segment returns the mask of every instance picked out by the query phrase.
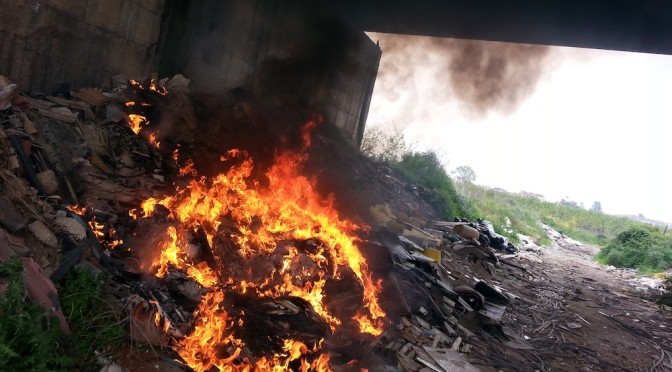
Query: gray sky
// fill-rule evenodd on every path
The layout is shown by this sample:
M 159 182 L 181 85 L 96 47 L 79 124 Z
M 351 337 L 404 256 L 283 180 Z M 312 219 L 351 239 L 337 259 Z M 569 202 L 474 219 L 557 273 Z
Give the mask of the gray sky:
M 554 47 L 536 61 L 534 67 L 541 69 L 532 76 L 517 74 L 512 66 L 505 67 L 503 71 L 512 71 L 511 81 L 525 80 L 525 86 L 512 93 L 517 99 L 501 105 L 494 101 L 491 109 L 475 110 L 456 90 L 464 88 L 448 82 L 452 44 L 426 43 L 426 38 L 392 35 L 368 34 L 374 41 L 380 40 L 383 55 L 369 114 L 367 126 L 399 127 L 418 150 L 435 149 L 441 153 L 449 170 L 461 165 L 469 165 L 476 171 L 478 184 L 503 188 L 517 193 L 522 190 L 542 194 L 551 202 L 566 197 L 589 206 L 595 201 L 600 201 L 606 214 L 643 214 L 647 217 L 672 222 L 671 166 L 672 156 L 672 56 Z M 504 43 L 482 42 L 485 49 L 504 47 Z M 505 101 L 509 96 L 505 86 L 499 94 Z

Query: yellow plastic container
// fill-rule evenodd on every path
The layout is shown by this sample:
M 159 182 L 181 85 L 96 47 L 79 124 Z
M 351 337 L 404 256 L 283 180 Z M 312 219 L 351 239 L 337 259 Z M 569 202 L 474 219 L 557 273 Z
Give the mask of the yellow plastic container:
M 428 257 L 434 259 L 437 263 L 441 264 L 441 251 L 437 249 L 431 248 L 426 248 L 423 250 L 423 254 Z

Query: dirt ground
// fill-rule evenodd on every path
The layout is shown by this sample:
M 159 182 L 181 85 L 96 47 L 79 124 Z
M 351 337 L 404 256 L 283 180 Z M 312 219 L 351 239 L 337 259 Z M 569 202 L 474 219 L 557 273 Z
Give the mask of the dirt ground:
M 518 370 L 586 371 L 672 371 L 672 315 L 651 301 L 652 291 L 647 292 L 637 289 L 626 281 L 635 274 L 606 268 L 591 261 L 598 248 L 583 245 L 557 246 L 550 248 L 545 248 L 539 253 L 525 252 L 517 257 L 505 257 L 494 283 L 521 297 L 507 308 L 503 323 L 524 337 L 523 345 L 498 351 L 508 356 L 508 362 L 517 365 Z M 500 367 L 508 366 L 506 362 L 501 361 Z

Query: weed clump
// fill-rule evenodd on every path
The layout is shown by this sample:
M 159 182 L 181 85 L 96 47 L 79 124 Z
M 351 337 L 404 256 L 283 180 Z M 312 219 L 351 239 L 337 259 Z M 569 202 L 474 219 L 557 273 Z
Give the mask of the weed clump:
M 66 277 L 60 292 L 61 307 L 71 329 L 72 335 L 65 335 L 60 331 L 59 320 L 40 306 L 27 300 L 24 282 L 23 265 L 19 259 L 14 258 L 0 264 L 0 308 L 0 371 L 43 371 L 98 370 L 97 358 L 113 352 L 124 339 L 125 332 L 117 316 L 102 298 L 103 278 L 81 270 L 73 270 Z
M 607 264 L 619 267 L 635 268 L 648 272 L 664 270 L 672 267 L 672 239 L 664 237 L 655 229 L 644 226 L 638 226 L 627 229 L 619 234 L 604 248 L 600 252 L 597 257 L 598 261 Z

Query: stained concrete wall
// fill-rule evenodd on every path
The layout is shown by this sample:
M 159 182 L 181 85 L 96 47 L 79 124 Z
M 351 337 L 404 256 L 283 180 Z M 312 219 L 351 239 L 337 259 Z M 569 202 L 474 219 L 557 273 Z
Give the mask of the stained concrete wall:
M 352 30 L 330 15 L 328 10 L 320 9 L 315 1 L 298 0 L 288 1 L 256 0 L 239 1 L 233 0 L 167 0 L 165 19 L 169 27 L 164 28 L 160 50 L 159 69 L 162 76 L 181 72 L 193 79 L 193 84 L 201 89 L 217 92 L 240 88 L 279 106 L 313 110 L 324 115 L 326 120 L 340 127 L 351 142 L 358 145 L 361 139 L 381 54 L 380 48 L 361 31 Z
M 165 76 L 181 73 L 192 78 L 192 88 L 215 92 L 224 92 L 234 88 L 242 88 L 274 105 L 313 111 L 324 115 L 326 120 L 340 127 L 351 142 L 360 144 L 381 52 L 379 48 L 363 32 L 350 29 L 331 17 L 328 10 L 321 9 L 314 0 L 33 0 L 0 0 L 0 74 L 8 76 L 25 91 L 51 92 L 65 82 L 72 88 L 105 84 L 111 76 L 121 73 L 133 78 L 145 78 L 154 70 Z
M 66 82 L 71 88 L 81 86 L 96 86 L 102 84 L 114 74 L 123 73 L 132 77 L 146 76 L 153 70 L 163 14 L 164 0 L 0 0 L 0 73 L 19 83 L 22 90 L 50 92 Z

